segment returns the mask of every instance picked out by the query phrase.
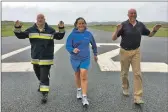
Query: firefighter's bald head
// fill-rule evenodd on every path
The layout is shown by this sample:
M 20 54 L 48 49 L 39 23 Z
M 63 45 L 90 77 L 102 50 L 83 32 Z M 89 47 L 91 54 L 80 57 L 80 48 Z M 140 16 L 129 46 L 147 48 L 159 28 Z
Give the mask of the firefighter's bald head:
M 45 23 L 45 16 L 42 14 L 38 14 L 37 17 L 37 24 L 40 25 L 44 25 Z
M 128 16 L 131 21 L 135 21 L 137 17 L 137 13 L 135 9 L 132 8 L 128 10 Z

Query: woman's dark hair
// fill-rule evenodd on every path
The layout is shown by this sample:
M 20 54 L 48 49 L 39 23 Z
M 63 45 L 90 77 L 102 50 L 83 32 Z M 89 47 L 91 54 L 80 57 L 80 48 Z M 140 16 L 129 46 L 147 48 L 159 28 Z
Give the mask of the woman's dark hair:
M 64 24 L 64 22 L 62 21 L 59 22 L 62 24 Z
M 78 19 L 79 20 L 81 19 L 84 20 L 84 23 L 87 24 L 84 18 L 80 17 L 78 18 L 77 18 L 74 24 L 75 29 L 77 26 Z

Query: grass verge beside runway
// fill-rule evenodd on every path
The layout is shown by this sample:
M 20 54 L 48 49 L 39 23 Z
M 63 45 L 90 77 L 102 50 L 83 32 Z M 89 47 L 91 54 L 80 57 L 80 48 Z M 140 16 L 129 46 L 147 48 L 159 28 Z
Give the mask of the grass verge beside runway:
M 13 29 L 14 31 L 14 26 L 13 28 L 14 22 L 12 21 L 2 21 L 1 24 L 2 26 L 1 27 L 2 37 L 14 36 Z M 114 32 L 116 27 L 116 25 L 112 24 L 114 25 L 92 25 L 90 26 L 89 24 L 89 28 L 101 30 L 106 31 Z M 162 24 L 162 28 L 160 28 L 160 29 L 155 35 L 155 37 L 168 37 L 168 25 L 167 23 L 163 23 L 165 24 Z M 34 24 L 35 23 L 29 22 L 23 22 L 23 26 L 22 31 L 23 31 Z M 147 28 L 149 28 L 151 30 L 155 24 L 151 23 L 147 23 L 149 24 L 146 24 Z M 67 29 L 65 30 L 73 28 L 73 26 L 67 25 L 65 25 L 65 29 Z M 52 27 L 58 31 L 57 25 L 51 25 Z
M 93 25 L 95 26 L 90 26 L 90 28 L 101 30 L 106 31 L 114 32 L 116 28 L 116 25 Z M 155 37 L 168 37 L 168 24 L 164 24 L 155 35 Z M 155 24 L 146 24 L 147 28 L 149 28 L 151 31 L 152 29 Z

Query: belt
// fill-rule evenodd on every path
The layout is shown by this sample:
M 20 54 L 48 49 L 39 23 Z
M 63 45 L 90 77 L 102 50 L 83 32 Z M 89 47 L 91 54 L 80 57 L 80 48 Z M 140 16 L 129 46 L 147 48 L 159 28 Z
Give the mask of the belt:
M 136 50 L 138 48 L 125 48 L 121 47 L 122 49 L 127 50 Z

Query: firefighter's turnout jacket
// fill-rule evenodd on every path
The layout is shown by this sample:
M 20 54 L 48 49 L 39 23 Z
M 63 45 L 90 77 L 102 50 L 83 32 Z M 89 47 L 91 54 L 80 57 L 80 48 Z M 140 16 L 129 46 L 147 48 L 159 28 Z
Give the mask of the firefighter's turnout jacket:
M 59 40 L 63 39 L 65 32 L 64 27 L 60 28 L 59 26 L 59 32 L 57 32 L 51 27 L 46 23 L 45 22 L 45 26 L 43 30 L 44 31 L 39 31 L 37 25 L 35 24 L 31 27 L 22 32 L 21 30 L 21 26 L 19 27 L 15 27 L 15 28 L 14 32 L 17 38 L 22 39 L 29 38 L 29 39 L 31 46 L 31 58 L 32 58 L 31 62 L 32 64 L 45 65 L 53 65 L 54 51 L 54 39 Z

